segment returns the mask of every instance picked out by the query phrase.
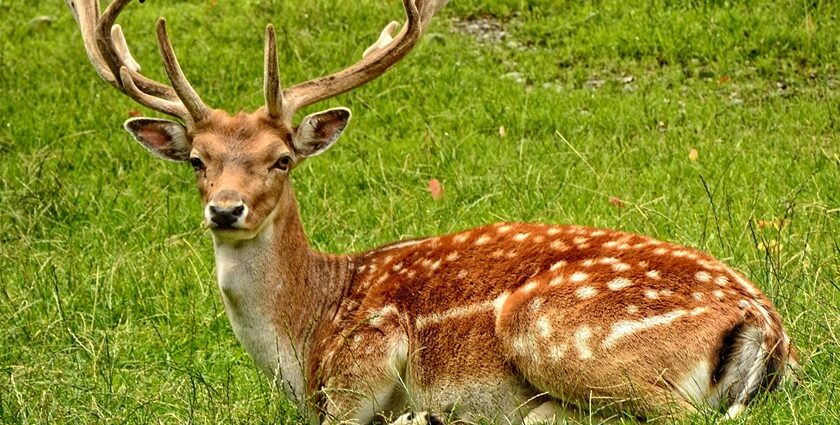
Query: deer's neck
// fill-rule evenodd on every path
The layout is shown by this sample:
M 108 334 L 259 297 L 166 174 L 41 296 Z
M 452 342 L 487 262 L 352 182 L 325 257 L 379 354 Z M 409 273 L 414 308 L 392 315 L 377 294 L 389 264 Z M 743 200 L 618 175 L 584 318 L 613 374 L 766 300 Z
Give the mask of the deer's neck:
M 349 283 L 352 265 L 349 257 L 323 254 L 311 250 L 304 234 L 294 197 L 290 193 L 287 208 L 276 213 L 256 237 L 245 241 L 224 241 L 214 236 L 217 277 L 226 311 L 235 334 L 259 367 L 273 379 L 279 387 L 302 403 L 305 399 L 305 365 L 311 343 L 310 339 L 318 324 L 326 317 L 332 315 L 342 294 Z

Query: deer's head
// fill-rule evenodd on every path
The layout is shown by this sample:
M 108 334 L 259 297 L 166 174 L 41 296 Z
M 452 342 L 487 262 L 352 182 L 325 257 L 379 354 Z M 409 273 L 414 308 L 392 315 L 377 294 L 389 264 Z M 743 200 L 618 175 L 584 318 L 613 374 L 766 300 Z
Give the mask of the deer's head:
M 113 23 L 130 0 L 116 0 L 100 15 L 98 0 L 66 0 L 80 28 L 88 56 L 100 77 L 139 103 L 178 119 L 132 118 L 124 126 L 141 144 L 158 157 L 177 162 L 188 162 L 194 169 L 203 204 L 205 222 L 218 238 L 234 240 L 253 238 L 278 210 L 290 207 L 292 200 L 289 172 L 307 158 L 321 154 L 334 144 L 345 128 L 351 115 L 347 108 L 334 108 L 306 116 L 297 125 L 293 125 L 294 114 L 303 107 L 348 91 L 376 78 L 404 57 L 416 44 L 431 18 L 446 1 L 403 0 L 408 21 L 396 37 L 391 36 L 399 24 L 392 22 L 387 25 L 376 42 L 365 51 L 360 61 L 342 71 L 282 89 L 279 78 L 274 28 L 269 24 L 265 34 L 265 105 L 253 113 L 241 113 L 232 116 L 221 110 L 207 107 L 185 77 L 172 48 L 163 18 L 158 20 L 157 33 L 161 55 L 171 86 L 149 79 L 139 73 L 140 67 L 131 55 L 120 26 Z

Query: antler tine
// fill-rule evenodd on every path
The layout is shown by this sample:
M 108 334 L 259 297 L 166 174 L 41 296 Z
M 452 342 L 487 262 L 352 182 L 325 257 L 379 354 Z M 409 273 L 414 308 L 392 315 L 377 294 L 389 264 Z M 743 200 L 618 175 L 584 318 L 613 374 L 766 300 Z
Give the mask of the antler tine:
M 103 80 L 114 86 L 119 88 L 119 84 L 116 77 L 112 72 L 99 51 L 95 38 L 95 31 L 96 23 L 99 17 L 99 6 L 98 1 L 88 1 L 78 2 L 74 0 L 65 0 L 75 19 L 82 35 L 85 50 L 93 67 Z
M 111 33 L 112 38 L 114 41 L 117 55 L 121 61 L 129 71 L 140 72 L 141 67 L 131 54 L 120 25 L 117 24 L 112 26 Z
M 283 101 L 282 119 L 290 122 L 294 114 L 300 109 L 311 104 L 346 92 L 362 85 L 378 77 L 403 58 L 414 47 L 433 16 L 448 0 L 425 2 L 418 8 L 416 3 L 421 0 L 403 0 L 407 21 L 398 35 L 391 40 L 391 33 L 397 26 L 390 22 L 382 32 L 378 41 L 366 50 L 362 60 L 339 72 L 298 84 L 282 91 Z
M 132 99 L 145 106 L 172 116 L 184 118 L 188 127 L 195 124 L 188 119 L 190 116 L 189 112 L 180 101 L 172 101 L 150 95 L 144 92 L 137 87 L 134 82 L 131 73 L 127 67 L 123 66 L 120 70 L 120 77 L 126 92 Z
M 186 78 L 178 62 L 166 30 L 166 22 L 164 18 L 159 18 L 157 25 L 157 33 L 160 51 L 162 56 L 166 73 L 178 96 L 181 100 L 188 111 L 193 122 L 198 122 L 205 118 L 209 113 L 209 109 L 203 102 Z
M 169 100 L 176 100 L 177 96 L 171 87 L 150 79 L 134 71 L 130 65 L 122 62 L 117 45 L 113 38 L 113 29 L 115 20 L 131 0 L 115 0 L 106 8 L 104 13 L 99 18 L 94 32 L 96 44 L 99 52 L 109 70 L 114 76 L 115 86 L 119 89 L 125 91 L 119 76 L 121 66 L 127 66 L 136 85 L 143 91 L 149 94 Z M 123 43 L 127 52 L 128 50 L 127 44 Z M 118 33 L 122 35 L 121 28 Z M 99 0 L 93 0 L 94 4 Z
M 270 117 L 275 118 L 279 118 L 282 116 L 283 98 L 278 68 L 275 29 L 270 23 L 266 28 L 265 38 L 264 65 L 264 94 L 267 109 Z

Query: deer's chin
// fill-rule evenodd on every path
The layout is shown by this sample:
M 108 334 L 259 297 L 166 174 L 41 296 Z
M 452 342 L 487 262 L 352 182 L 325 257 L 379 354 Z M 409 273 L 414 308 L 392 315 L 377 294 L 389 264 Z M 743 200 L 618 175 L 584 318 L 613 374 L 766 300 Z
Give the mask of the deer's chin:
M 249 240 L 252 239 L 259 234 L 261 229 L 249 229 L 233 227 L 210 227 L 211 231 L 214 237 L 219 240 L 232 242 Z

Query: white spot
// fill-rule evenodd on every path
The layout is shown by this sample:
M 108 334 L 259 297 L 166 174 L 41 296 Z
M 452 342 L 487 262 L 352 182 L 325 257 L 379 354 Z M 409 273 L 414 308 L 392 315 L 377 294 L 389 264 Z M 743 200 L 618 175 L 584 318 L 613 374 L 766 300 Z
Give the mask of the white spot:
M 520 292 L 521 291 L 527 294 L 528 293 L 532 292 L 538 286 L 538 282 L 536 281 L 528 281 L 524 286 L 520 288 Z
M 613 291 L 617 291 L 625 288 L 631 286 L 633 282 L 629 278 L 619 277 L 614 279 L 607 283 L 608 288 Z
M 357 270 L 360 274 L 361 273 L 365 271 L 366 267 L 365 265 L 362 265 L 357 268 Z
M 429 239 L 419 239 L 417 240 L 410 240 L 394 243 L 381 248 L 377 250 L 370 252 L 375 253 L 397 249 L 420 244 L 425 242 Z
M 546 233 L 550 236 L 554 236 L 560 233 L 561 232 L 559 228 L 553 227 L 551 228 L 549 228 Z
M 648 265 L 649 265 L 647 261 L 640 261 L 637 263 L 639 267 L 644 268 L 648 267 Z
M 383 264 L 386 264 L 393 260 L 393 256 L 391 255 L 387 255 L 383 260 Z
M 741 309 L 745 309 L 749 307 L 750 304 L 748 300 L 744 299 L 740 300 L 739 300 L 738 304 Z
M 659 280 L 660 278 L 660 272 L 657 270 L 648 270 L 645 275 L 649 278 L 655 280 Z
M 673 291 L 666 289 L 660 290 L 660 295 L 664 297 L 669 297 L 673 295 Z
M 525 241 L 529 236 L 529 234 L 527 233 L 519 233 L 513 236 L 513 240 L 520 242 Z
M 505 224 L 498 227 L 497 230 L 500 233 L 506 233 L 511 230 L 512 226 L 510 225 Z
M 550 248 L 551 248 L 555 250 L 565 251 L 569 249 L 567 245 L 563 242 L 560 240 L 556 240 L 552 242 L 551 241 Z
M 582 265 L 585 267 L 590 267 L 594 265 L 595 264 L 595 260 L 591 259 L 587 259 L 582 262 Z
M 691 294 L 693 298 L 698 301 L 702 301 L 704 298 L 704 294 L 703 294 L 699 292 L 695 292 Z
M 395 264 L 392 268 L 393 271 L 397 272 L 401 270 L 403 266 L 402 262 L 398 262 L 400 263 Z
M 645 290 L 644 293 L 645 297 L 654 300 L 659 298 L 659 295 L 657 291 L 648 289 L 650 290 Z
M 599 260 L 600 264 L 610 265 L 618 263 L 621 261 L 614 257 L 604 257 Z
M 417 328 L 422 328 L 433 324 L 437 324 L 448 320 L 457 319 L 461 319 L 489 311 L 494 309 L 496 300 L 493 300 L 452 308 L 439 313 L 435 313 L 417 317 L 415 323 Z
M 565 354 L 568 349 L 568 345 L 565 343 L 561 343 L 560 345 L 552 347 L 549 354 L 552 359 L 556 361 L 562 359 L 565 355 Z
M 505 255 L 503 254 L 505 253 L 504 250 L 500 249 L 498 249 L 491 253 L 491 257 L 496 258 L 500 258 Z
M 462 279 L 467 277 L 468 273 L 469 272 L 465 269 L 461 269 L 463 270 L 460 270 L 457 276 L 457 277 Z
M 588 274 L 583 272 L 578 271 L 578 272 L 573 273 L 569 278 L 571 282 L 579 283 L 584 281 L 588 279 Z
M 708 272 L 704 271 L 699 271 L 695 273 L 695 279 L 699 282 L 703 282 L 703 283 L 711 281 L 711 276 Z
M 613 271 L 618 272 L 623 272 L 628 270 L 632 267 L 629 264 L 625 263 L 616 263 L 618 264 L 613 264 L 612 267 Z
M 427 257 L 420 262 L 421 264 L 424 268 L 428 268 L 432 265 L 433 261 Z
M 582 236 L 578 236 L 573 239 L 573 243 L 577 245 L 585 244 L 590 239 Z
M 668 325 L 688 313 L 684 310 L 677 310 L 661 315 L 648 317 L 635 321 L 629 321 L 627 320 L 616 322 L 612 327 L 611 333 L 604 339 L 603 345 L 608 348 L 613 346 L 619 340 L 634 333 L 652 328 L 658 326 Z
M 534 235 L 533 241 L 536 243 L 541 243 L 545 241 L 545 240 L 544 236 L 540 235 L 536 235 L 535 237 Z
M 432 270 L 436 270 L 440 267 L 441 263 L 441 262 L 440 258 L 432 263 L 430 267 Z
M 639 309 L 638 306 L 634 305 L 631 304 L 626 307 L 626 310 L 628 314 L 634 314 L 638 313 Z
M 586 299 L 594 297 L 597 293 L 597 291 L 594 287 L 590 286 L 584 286 L 577 289 L 575 293 L 578 298 L 582 299 Z
M 470 232 L 466 232 L 453 236 L 453 241 L 457 243 L 462 243 L 466 241 L 469 237 L 470 236 Z
M 390 277 L 388 273 L 383 273 L 377 280 L 377 284 L 380 284 L 384 282 Z
M 688 256 L 689 252 L 684 250 L 676 250 L 672 252 L 672 256 L 680 258 Z
M 713 294 L 717 299 L 722 300 L 724 299 L 725 295 L 723 291 L 721 290 L 715 290 L 713 293 Z
M 592 352 L 590 347 L 588 341 L 592 336 L 592 331 L 588 326 L 584 325 L 578 328 L 574 334 L 574 342 L 575 346 L 578 351 L 578 355 L 581 360 L 586 360 L 592 357 Z
M 550 336 L 551 332 L 551 325 L 549 321 L 546 316 L 542 316 L 536 321 L 536 325 L 538 329 L 539 333 L 541 337 L 546 338 Z
M 562 260 L 555 263 L 551 266 L 549 270 L 551 271 L 555 271 L 560 268 L 565 266 L 567 263 L 566 261 L 562 261 Z
M 539 310 L 543 303 L 543 299 L 540 297 L 535 297 L 529 304 L 529 310 L 532 312 Z
M 609 241 L 602 244 L 602 247 L 607 248 L 615 248 L 619 243 L 620 242 L 614 241 Z
M 561 284 L 564 280 L 564 278 L 562 275 L 558 275 L 551 279 L 549 283 L 549 286 L 557 286 Z
M 487 235 L 482 235 L 474 242 L 476 246 L 477 245 L 484 245 L 491 241 L 491 238 Z
M 452 252 L 445 257 L 446 261 L 454 261 L 458 259 L 459 257 L 459 253 L 456 251 L 454 251 Z
M 516 250 L 511 250 L 504 255 L 508 258 L 513 258 L 517 257 L 518 253 Z
M 705 307 L 696 307 L 690 311 L 690 313 L 692 316 L 696 316 L 706 312 L 708 309 Z
M 728 283 L 729 281 L 727 277 L 723 275 L 722 275 L 715 277 L 714 282 L 715 284 L 721 287 L 725 287 Z
M 653 251 L 653 254 L 658 255 L 663 255 L 667 253 L 668 251 L 668 249 L 664 247 L 659 247 Z
M 416 274 L 416 271 L 412 269 L 413 270 L 408 270 L 407 275 L 409 278 L 413 278 Z
M 607 233 L 603 230 L 599 230 L 596 230 L 590 233 L 590 236 L 594 237 L 598 237 L 606 234 Z

